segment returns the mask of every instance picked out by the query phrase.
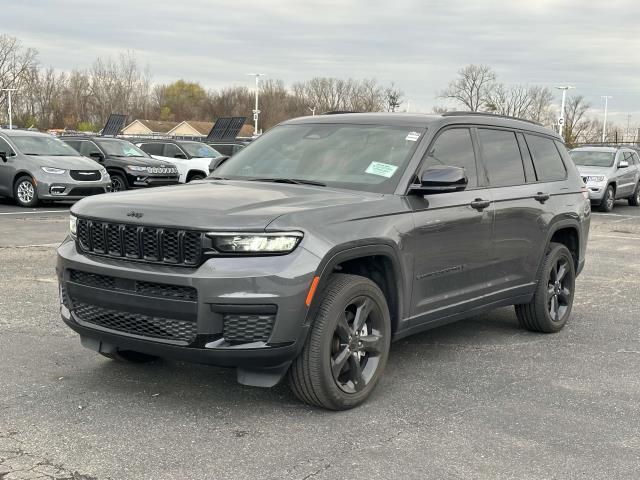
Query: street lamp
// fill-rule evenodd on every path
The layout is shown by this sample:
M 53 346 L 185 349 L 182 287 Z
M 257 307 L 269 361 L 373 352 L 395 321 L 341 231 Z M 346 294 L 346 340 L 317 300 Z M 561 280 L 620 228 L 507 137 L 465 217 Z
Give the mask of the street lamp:
M 562 138 L 563 134 L 563 129 L 565 121 L 565 106 L 566 94 L 567 90 L 575 88 L 575 87 L 568 85 L 564 86 L 555 86 L 556 89 L 562 90 L 562 96 L 560 116 L 559 115 L 558 122 L 559 134 Z
M 261 73 L 248 73 L 247 75 L 251 76 L 255 76 L 256 85 L 255 90 L 255 107 L 253 111 L 254 127 L 254 136 L 258 136 L 258 119 L 260 111 L 258 102 L 259 100 L 259 78 L 265 74 Z
M 11 95 L 13 91 L 17 91 L 17 88 L 2 88 L 0 91 L 4 91 L 7 92 L 8 98 L 8 107 L 9 125 L 9 129 L 12 130 L 12 104 Z
M 601 96 L 605 101 L 605 106 L 604 117 L 602 133 L 602 143 L 606 142 L 605 141 L 606 135 L 607 111 L 608 113 L 608 99 L 613 98 L 612 96 Z
M 306 107 L 312 112 L 312 116 L 315 116 L 315 112 L 317 107 L 314 106 L 313 108 L 309 106 Z

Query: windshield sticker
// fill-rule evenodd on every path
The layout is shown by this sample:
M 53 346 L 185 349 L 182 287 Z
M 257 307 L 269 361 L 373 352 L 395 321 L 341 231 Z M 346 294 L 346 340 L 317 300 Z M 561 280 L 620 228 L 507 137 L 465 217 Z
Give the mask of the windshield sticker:
M 392 177 L 398 168 L 398 166 L 391 165 L 374 161 L 366 168 L 365 173 L 367 173 L 388 178 Z
M 411 132 L 406 136 L 405 140 L 414 142 L 418 140 L 421 134 L 418 132 Z

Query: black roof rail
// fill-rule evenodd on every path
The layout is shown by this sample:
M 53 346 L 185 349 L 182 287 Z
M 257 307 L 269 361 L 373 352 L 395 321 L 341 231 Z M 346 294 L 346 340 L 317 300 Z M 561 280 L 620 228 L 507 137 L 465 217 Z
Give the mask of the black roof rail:
M 639 145 L 628 142 L 623 143 L 607 142 L 590 142 L 588 143 L 576 143 L 576 148 L 581 147 L 598 147 L 621 148 L 628 148 L 635 149 L 639 148 Z
M 512 116 L 506 115 L 496 114 L 488 112 L 462 111 L 452 111 L 450 112 L 445 112 L 440 115 L 445 116 L 483 116 L 501 118 L 516 120 L 525 122 L 539 126 L 545 126 L 540 123 L 535 121 Z
M 320 115 L 329 115 L 344 114 L 361 113 L 363 112 L 351 111 L 344 111 L 337 110 L 333 111 L 329 111 L 321 113 Z

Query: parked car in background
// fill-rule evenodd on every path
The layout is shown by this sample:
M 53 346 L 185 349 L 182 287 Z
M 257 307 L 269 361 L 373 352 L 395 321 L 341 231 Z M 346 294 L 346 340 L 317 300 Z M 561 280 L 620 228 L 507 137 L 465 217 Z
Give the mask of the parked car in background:
M 212 170 L 210 167 L 213 161 L 214 165 L 221 160 L 222 154 L 205 143 L 194 141 L 162 139 L 156 139 L 142 140 L 135 140 L 135 144 L 152 157 L 160 160 L 171 161 L 178 168 L 180 176 L 179 183 L 187 183 L 193 180 L 200 180 L 206 177 Z
M 223 155 L 230 157 L 241 150 L 246 147 L 250 143 L 247 141 L 237 141 L 228 142 L 222 141 L 208 142 L 206 143 L 212 147 Z
M 84 200 L 71 207 L 70 235 L 58 249 L 57 273 L 60 284 L 61 318 L 79 334 L 83 345 L 117 361 L 145 362 L 160 356 L 237 368 L 238 382 L 269 388 L 288 375 L 294 394 L 307 403 L 335 410 L 351 408 L 367 400 L 384 371 L 392 340 L 503 306 L 514 305 L 519 324 L 532 331 L 552 333 L 562 329 L 570 317 L 577 276 L 584 266 L 591 210 L 585 187 L 558 134 L 534 123 L 490 115 L 449 113 L 444 115 L 386 114 L 355 114 L 307 117 L 285 121 L 196 185 Z
M 18 205 L 24 207 L 36 207 L 40 201 L 65 200 L 76 200 L 88 196 L 107 192 L 112 184 L 105 168 L 82 156 L 76 151 L 51 135 L 23 130 L 0 130 L 0 195 L 13 198 Z
M 613 147 L 585 146 L 571 150 L 570 155 L 584 181 L 587 186 L 592 204 L 599 206 L 602 211 L 609 212 L 614 208 L 615 201 L 619 199 L 627 199 L 629 204 L 633 206 L 640 206 L 640 159 L 637 152 L 633 149 L 625 147 Z
M 178 183 L 178 169 L 170 162 L 157 160 L 152 158 L 129 141 L 117 138 L 90 136 L 66 136 L 61 139 L 81 154 L 94 160 L 107 169 L 111 178 L 112 190 L 114 192 L 137 188 L 171 185 Z

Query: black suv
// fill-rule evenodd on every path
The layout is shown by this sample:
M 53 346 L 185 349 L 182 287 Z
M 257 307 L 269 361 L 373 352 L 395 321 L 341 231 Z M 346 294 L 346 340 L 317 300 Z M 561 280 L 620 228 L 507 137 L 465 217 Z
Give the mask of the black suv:
M 179 180 L 178 170 L 173 164 L 154 159 L 130 142 L 122 139 L 106 137 L 86 136 L 65 136 L 60 139 L 85 156 L 91 158 L 100 163 L 105 168 L 111 177 L 112 191 L 116 192 L 134 188 L 151 187 L 177 184 Z
M 58 249 L 57 271 L 60 283 L 62 319 L 80 335 L 83 345 L 113 359 L 140 362 L 166 357 L 238 368 L 239 383 L 272 387 L 287 374 L 294 392 L 302 401 L 331 409 L 347 409 L 365 401 L 379 380 L 388 358 L 390 341 L 499 307 L 513 305 L 521 326 L 537 332 L 557 332 L 570 318 L 576 277 L 584 265 L 591 209 L 585 187 L 557 134 L 543 127 L 515 119 L 477 114 L 415 115 L 405 114 L 347 114 L 301 118 L 283 122 L 233 157 L 206 180 L 169 189 L 87 198 L 71 207 L 71 235 Z

